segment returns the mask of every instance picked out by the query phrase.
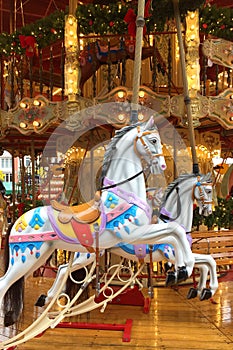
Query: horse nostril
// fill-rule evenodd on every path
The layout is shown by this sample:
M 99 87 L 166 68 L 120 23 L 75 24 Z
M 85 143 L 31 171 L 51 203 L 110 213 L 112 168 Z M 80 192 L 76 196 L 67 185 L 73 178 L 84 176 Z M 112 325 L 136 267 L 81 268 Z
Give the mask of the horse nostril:
M 164 164 L 160 167 L 164 170 L 166 169 L 166 165 Z

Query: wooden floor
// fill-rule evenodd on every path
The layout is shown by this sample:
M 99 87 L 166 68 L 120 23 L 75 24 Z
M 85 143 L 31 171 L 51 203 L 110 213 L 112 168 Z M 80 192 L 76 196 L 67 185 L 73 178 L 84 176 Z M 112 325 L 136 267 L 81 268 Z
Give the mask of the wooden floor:
M 82 350 L 93 349 L 102 350 L 138 349 L 142 350 L 159 349 L 182 350 L 180 349 L 216 350 L 233 349 L 233 280 L 220 283 L 219 289 L 214 299 L 215 303 L 208 301 L 201 302 L 197 299 L 189 300 L 185 299 L 190 286 L 186 285 L 181 287 L 176 290 L 160 286 L 154 288 L 154 295 L 149 314 L 144 313 L 141 306 L 108 305 L 104 313 L 97 310 L 87 315 L 83 315 L 75 321 L 81 322 L 125 324 L 126 320 L 133 319 L 130 343 L 122 341 L 123 331 L 119 331 L 57 328 L 48 330 L 40 337 L 19 345 L 16 349 L 25 350 L 53 350 L 57 349 L 68 350 Z M 39 295 L 47 290 L 52 283 L 53 278 L 43 277 L 30 277 L 26 283 L 26 292 L 27 300 L 25 308 L 26 312 L 22 329 L 38 316 L 39 308 L 33 306 Z M 11 331 L 0 326 L 0 337 L 3 341 L 9 336 Z

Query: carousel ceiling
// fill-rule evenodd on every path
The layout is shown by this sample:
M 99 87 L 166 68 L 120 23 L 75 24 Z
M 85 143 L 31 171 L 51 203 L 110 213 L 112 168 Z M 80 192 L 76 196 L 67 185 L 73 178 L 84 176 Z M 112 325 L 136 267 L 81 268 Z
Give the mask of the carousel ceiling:
M 1 32 L 12 33 L 17 29 L 34 22 L 51 14 L 57 10 L 65 11 L 71 3 L 73 4 L 78 3 L 78 1 L 66 0 L 42 0 L 38 1 L 32 0 L 0 0 Z M 62 118 L 60 111 L 54 111 L 52 116 L 53 122 L 46 125 L 46 120 L 43 125 L 32 125 L 31 127 L 21 128 L 15 125 L 7 129 L 6 125 L 1 125 L 2 133 L 2 137 L 0 137 L 0 146 L 5 149 L 11 150 L 18 153 L 22 152 L 25 153 L 33 146 L 37 152 L 42 151 L 50 135 L 60 124 L 64 119 L 64 112 Z M 220 134 L 225 148 L 233 147 L 231 140 L 233 132 L 223 125 L 216 115 L 211 117 L 203 117 L 199 129 L 203 132 L 210 130 Z M 54 46 L 54 67 L 59 66 L 60 68 L 60 44 Z M 233 7 L 232 0 L 213 0 L 211 4 L 216 4 L 222 7 Z M 105 4 L 113 1 L 99 0 L 84 0 L 79 3 L 90 3 Z M 7 123 L 9 116 L 2 111 L 3 120 Z M 49 62 L 49 51 L 47 56 L 45 55 L 43 59 Z M 110 127 L 109 136 L 113 130 Z M 51 104 L 47 101 L 48 109 Z M 226 111 L 226 113 L 232 113 L 231 109 L 230 111 Z M 17 110 L 12 113 L 18 114 Z M 106 130 L 104 130 L 103 135 L 105 135 Z M 66 111 L 65 114 L 70 112 Z
M 93 3 L 98 4 L 107 4 L 117 2 L 114 0 L 84 0 L 80 1 L 76 0 L 41 0 L 37 1 L 33 0 L 0 0 L 1 32 L 11 33 L 17 29 L 34 22 L 49 15 L 55 11 L 60 10 L 64 11 L 67 10 L 70 4 L 80 4 L 78 3 L 85 4 Z M 210 0 L 211 5 L 215 4 L 218 6 L 224 7 L 233 8 L 233 4 L 232 0 Z

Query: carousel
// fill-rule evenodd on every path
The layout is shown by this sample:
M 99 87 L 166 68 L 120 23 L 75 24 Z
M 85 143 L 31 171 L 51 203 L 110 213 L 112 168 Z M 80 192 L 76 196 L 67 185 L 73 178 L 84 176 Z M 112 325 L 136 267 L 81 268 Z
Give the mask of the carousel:
M 224 274 L 233 261 L 231 245 L 231 219 L 226 214 L 232 210 L 229 194 L 233 184 L 232 167 L 227 165 L 227 161 L 232 155 L 232 131 L 233 127 L 232 104 L 232 30 L 228 22 L 231 6 L 221 7 L 201 0 L 195 3 L 176 0 L 155 2 L 146 0 L 120 2 L 86 1 L 80 2 L 70 0 L 67 12 L 64 2 L 54 1 L 57 11 L 53 12 L 51 1 L 44 17 L 38 4 L 38 13 L 44 18 L 27 25 L 33 19 L 22 2 L 19 10 L 16 3 L 10 23 L 10 35 L 0 34 L 1 68 L 1 150 L 7 150 L 12 156 L 12 173 L 20 172 L 20 189 L 13 176 L 12 191 L 12 223 L 6 232 L 1 228 L 6 265 L 0 279 L 1 318 L 6 330 L 0 348 L 13 350 L 51 330 L 61 328 L 107 330 L 123 330 L 123 342 L 131 342 L 132 320 L 127 319 L 125 324 L 97 322 L 77 323 L 76 318 L 99 310 L 103 314 L 109 305 L 143 306 L 143 313 L 148 315 L 155 296 L 154 280 L 158 274 L 163 286 L 175 289 L 193 278 L 194 283 L 187 291 L 186 299 L 199 302 L 214 301 L 214 296 L 218 293 L 220 266 L 224 265 Z M 27 278 L 48 268 L 57 271 L 52 285 L 39 296 L 34 307 L 38 310 L 29 323 L 23 327 L 17 327 L 24 308 L 24 283 Z M 210 16 L 219 15 L 222 32 L 210 26 Z M 200 226 L 208 227 L 212 234 L 194 235 L 193 246 L 191 233 L 196 230 L 200 231 Z M 216 243 L 215 232 L 224 228 L 228 230 L 223 243 L 221 239 Z M 4 226 L 6 203 L 3 198 L 0 214 Z M 11 2 L 2 10 L 11 13 Z M 30 156 L 30 168 L 25 165 L 26 156 Z M 212 158 L 221 159 L 215 167 Z M 197 284 L 194 271 L 199 271 Z M 70 294 L 70 284 L 76 289 Z M 24 205 L 29 199 L 30 207 Z M 146 287 L 147 295 L 141 291 Z

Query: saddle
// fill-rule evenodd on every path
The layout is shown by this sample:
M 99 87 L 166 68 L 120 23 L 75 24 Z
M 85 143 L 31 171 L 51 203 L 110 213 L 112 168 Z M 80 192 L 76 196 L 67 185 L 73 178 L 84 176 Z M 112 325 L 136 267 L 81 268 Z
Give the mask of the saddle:
M 94 199 L 86 203 L 78 205 L 73 206 L 65 205 L 60 203 L 55 200 L 52 200 L 51 203 L 52 208 L 58 211 L 59 211 L 58 218 L 61 223 L 66 224 L 70 222 L 72 218 L 73 219 L 80 223 L 90 224 L 96 221 L 100 216 L 100 193 L 96 192 Z

